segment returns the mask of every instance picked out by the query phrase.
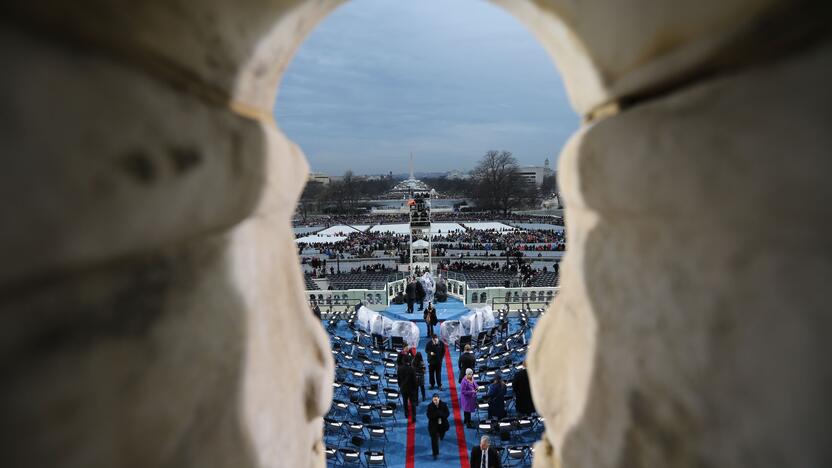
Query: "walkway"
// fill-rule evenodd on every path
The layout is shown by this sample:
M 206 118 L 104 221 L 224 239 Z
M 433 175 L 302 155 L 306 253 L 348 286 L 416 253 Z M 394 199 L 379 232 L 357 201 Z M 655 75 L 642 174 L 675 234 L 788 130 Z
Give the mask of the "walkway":
M 390 467 L 423 468 L 468 468 L 468 455 L 470 451 L 471 443 L 476 443 L 477 438 L 474 430 L 465 430 L 462 421 L 462 414 L 456 394 L 452 397 L 451 391 L 456 392 L 456 365 L 459 354 L 449 347 L 442 374 L 442 390 L 430 389 L 426 373 L 426 401 L 420 401 L 416 424 L 408 424 L 407 435 L 406 453 L 391 453 L 388 459 Z M 443 401 L 447 404 L 452 413 L 449 421 L 451 428 L 446 434 L 445 439 L 440 442 L 440 454 L 437 460 L 433 461 L 425 411 L 433 393 L 438 393 Z M 410 319 L 418 325 L 421 337 L 418 349 L 424 355 L 424 348 L 428 341 L 426 326 L 421 313 L 416 306 L 413 315 L 406 313 L 407 305 L 392 305 L 382 313 L 394 320 Z M 470 311 L 461 301 L 449 297 L 447 302 L 434 304 L 441 320 L 453 320 Z M 454 378 L 453 385 L 448 383 L 449 372 L 453 372 Z M 438 326 L 434 329 L 438 332 Z

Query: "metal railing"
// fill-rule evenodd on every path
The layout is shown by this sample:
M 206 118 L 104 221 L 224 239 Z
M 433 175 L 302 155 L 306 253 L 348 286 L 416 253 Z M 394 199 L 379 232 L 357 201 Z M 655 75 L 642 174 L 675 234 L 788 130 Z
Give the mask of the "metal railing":
M 529 312 L 531 316 L 536 316 L 539 310 L 545 311 L 551 302 L 551 299 L 542 301 L 520 300 L 519 302 L 507 301 L 504 299 L 495 299 L 497 298 L 491 300 L 491 308 L 494 310 L 505 310 L 511 312 L 524 310 Z
M 463 275 L 452 277 L 449 271 L 446 281 L 448 295 L 462 301 L 466 306 L 489 305 L 494 309 L 501 308 L 512 310 L 545 308 L 558 292 L 560 286 L 548 287 L 476 287 L 476 282 L 457 279 Z M 388 307 L 399 293 L 404 293 L 407 281 L 407 274 L 396 274 L 387 278 L 399 278 L 386 283 L 373 283 L 371 289 L 331 290 L 306 290 L 307 299 L 310 305 L 318 304 L 322 310 L 339 311 L 355 307 L 359 302 L 375 310 L 381 310 Z
M 389 304 L 389 300 L 386 288 L 380 289 L 362 289 L 340 290 L 306 290 L 306 296 L 307 300 L 310 305 L 318 304 L 323 310 L 324 306 L 331 308 L 345 308 L 353 307 L 359 303 L 365 304 L 369 307 L 375 309 L 385 309 Z
M 507 288 L 503 287 L 469 288 L 465 303 L 470 306 L 483 305 L 489 304 L 493 308 L 497 308 L 497 304 L 509 310 L 517 310 L 521 309 L 546 307 L 556 295 L 559 287 L 519 287 Z

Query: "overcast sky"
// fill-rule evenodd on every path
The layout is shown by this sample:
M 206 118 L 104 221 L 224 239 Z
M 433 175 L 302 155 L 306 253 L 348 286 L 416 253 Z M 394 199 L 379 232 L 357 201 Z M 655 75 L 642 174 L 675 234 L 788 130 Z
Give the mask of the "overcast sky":
M 553 165 L 568 136 L 577 128 L 579 119 L 568 103 L 559 73 L 541 45 L 517 20 L 499 8 L 480 0 L 352 0 L 332 13 L 307 38 L 285 74 L 279 92 L 275 114 L 279 125 L 306 153 L 313 171 L 337 175 L 351 168 L 356 174 L 407 173 L 409 153 L 414 152 L 417 172 L 470 170 L 484 153 L 491 149 L 512 151 L 522 165 L 541 165 L 547 156 Z

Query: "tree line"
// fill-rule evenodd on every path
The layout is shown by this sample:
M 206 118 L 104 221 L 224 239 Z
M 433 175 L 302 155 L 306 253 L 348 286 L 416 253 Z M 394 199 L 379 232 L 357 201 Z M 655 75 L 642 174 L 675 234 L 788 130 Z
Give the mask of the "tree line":
M 298 208 L 299 213 L 304 216 L 309 213 L 326 212 L 343 214 L 363 211 L 367 207 L 362 205 L 360 201 L 377 198 L 393 188 L 395 181 L 388 176 L 373 180 L 355 176 L 352 170 L 347 170 L 341 179 L 326 184 L 316 181 L 308 181 L 301 196 Z
M 532 183 L 526 183 L 520 175 L 518 162 L 511 152 L 491 150 L 485 153 L 471 173 L 469 178 L 456 178 L 438 177 L 421 179 L 429 186 L 445 197 L 468 198 L 475 203 L 478 211 L 500 212 L 506 214 L 513 210 L 523 208 L 537 208 L 541 200 L 550 197 L 557 192 L 557 184 L 555 175 L 545 176 L 540 187 Z M 372 180 L 355 176 L 352 171 L 347 171 L 341 179 L 325 184 L 315 181 L 307 182 L 298 207 L 298 212 L 303 216 L 310 213 L 326 212 L 343 214 L 366 211 L 367 207 L 362 201 L 380 198 L 394 186 L 397 181 L 388 176 Z

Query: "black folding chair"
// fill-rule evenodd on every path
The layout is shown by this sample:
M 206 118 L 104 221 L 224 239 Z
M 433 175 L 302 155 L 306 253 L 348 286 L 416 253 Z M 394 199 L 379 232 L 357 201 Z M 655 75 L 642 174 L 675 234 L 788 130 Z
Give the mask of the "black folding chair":
M 349 448 L 340 448 L 337 452 L 341 455 L 340 466 L 364 466 L 361 459 L 359 451 L 355 449 Z
M 384 426 L 378 425 L 367 425 L 366 427 L 368 431 L 370 443 L 375 440 L 381 440 L 385 445 L 388 441 L 387 430 Z
M 397 419 L 396 412 L 397 404 L 392 402 L 386 404 L 377 406 L 378 413 L 379 415 L 379 419 L 383 422 L 387 421 L 392 420 L 394 424 L 397 423 Z
M 340 446 L 346 434 L 343 424 L 343 421 L 336 420 L 331 418 L 324 418 L 324 438 L 326 441 L 327 437 L 335 437 L 335 446 Z
M 378 334 L 374 334 L 373 333 L 372 338 L 373 347 L 377 349 L 385 349 L 387 345 L 388 341 L 387 340 L 383 335 Z
M 361 402 L 357 404 L 357 412 L 363 423 L 367 424 L 372 423 L 373 419 L 373 412 L 375 408 L 374 406 L 366 402 Z
M 404 347 L 404 341 L 403 337 L 399 336 L 392 336 L 391 339 L 391 346 L 393 350 L 399 351 L 403 349 Z
M 369 450 L 365 452 L 365 456 L 366 462 L 368 467 L 372 467 L 376 466 L 387 467 L 385 455 L 383 451 L 373 451 Z
M 342 400 L 334 400 L 330 411 L 333 415 L 338 416 L 345 418 L 349 417 L 350 413 L 350 407 L 349 402 Z
M 476 432 L 478 436 L 480 433 L 487 434 L 491 434 L 494 430 L 494 423 L 490 420 L 480 420 L 476 426 Z
M 326 461 L 328 465 L 332 463 L 332 466 L 336 466 L 339 464 L 338 451 L 337 447 L 326 445 L 325 450 Z
M 464 350 L 465 346 L 471 344 L 472 342 L 472 336 L 470 335 L 464 335 L 459 337 L 459 339 L 456 344 L 457 344 L 456 349 L 460 351 Z
M 503 465 L 507 467 L 518 466 L 523 466 L 531 462 L 529 454 L 531 449 L 527 446 L 510 446 L 506 448 L 505 464 Z

